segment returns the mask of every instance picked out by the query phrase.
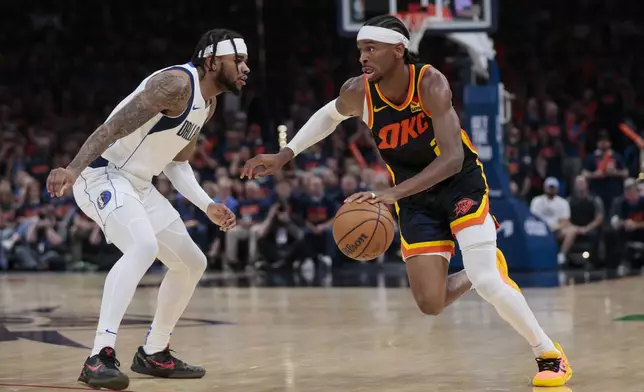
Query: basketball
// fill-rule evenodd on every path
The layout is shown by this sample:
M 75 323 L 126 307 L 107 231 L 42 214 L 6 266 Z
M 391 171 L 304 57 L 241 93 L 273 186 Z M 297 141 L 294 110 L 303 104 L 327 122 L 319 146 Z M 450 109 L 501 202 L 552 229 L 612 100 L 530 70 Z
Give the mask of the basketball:
M 333 237 L 339 249 L 349 258 L 362 261 L 375 259 L 386 251 L 392 243 L 394 236 L 394 219 L 386 205 L 380 202 L 375 204 L 365 202 L 361 203 L 346 203 L 338 210 L 333 223 Z

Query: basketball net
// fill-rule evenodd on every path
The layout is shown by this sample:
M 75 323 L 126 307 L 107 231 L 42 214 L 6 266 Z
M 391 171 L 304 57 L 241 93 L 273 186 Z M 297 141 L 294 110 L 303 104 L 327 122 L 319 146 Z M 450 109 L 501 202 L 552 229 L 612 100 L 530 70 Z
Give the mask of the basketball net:
M 426 30 L 429 26 L 428 24 L 431 19 L 436 17 L 431 16 L 425 12 L 421 11 L 412 11 L 408 12 L 400 12 L 395 15 L 406 24 L 410 32 L 410 42 L 409 51 L 418 55 L 420 42 L 421 42 Z
M 473 63 L 473 70 L 478 76 L 489 77 L 488 68 L 488 60 L 494 59 L 496 54 L 494 47 L 493 42 L 486 33 L 471 33 L 454 32 L 446 34 L 446 38 L 464 47 L 467 51 Z M 409 51 L 415 54 L 419 54 L 419 46 L 426 32 L 433 24 L 440 25 L 440 23 L 451 18 L 447 13 L 446 8 L 440 12 L 430 7 L 426 9 L 416 6 L 407 11 L 401 11 L 394 15 L 406 24 L 410 32 L 410 42 Z

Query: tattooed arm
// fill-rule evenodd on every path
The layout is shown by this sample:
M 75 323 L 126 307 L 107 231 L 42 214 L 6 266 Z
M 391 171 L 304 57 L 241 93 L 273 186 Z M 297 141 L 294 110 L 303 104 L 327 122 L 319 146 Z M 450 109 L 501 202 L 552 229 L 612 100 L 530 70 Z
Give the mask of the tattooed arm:
M 183 71 L 166 71 L 156 75 L 149 80 L 144 89 L 118 111 L 106 122 L 95 130 L 86 141 L 70 164 L 65 168 L 55 168 L 49 175 L 47 182 L 47 188 L 50 196 L 62 196 L 68 188 L 72 186 L 80 174 L 91 162 L 97 158 L 114 142 L 132 133 L 160 112 L 172 116 L 181 114 L 185 109 L 191 94 L 191 86 L 189 76 Z
M 82 146 L 76 156 L 67 168 L 78 174 L 104 152 L 110 144 L 132 133 L 137 129 L 159 113 L 164 112 L 172 115 L 182 113 L 190 97 L 191 91 L 191 86 L 188 75 L 184 72 L 178 71 L 167 71 L 156 75 L 147 82 L 146 87 L 127 104 L 116 113 L 105 123 L 95 130 Z

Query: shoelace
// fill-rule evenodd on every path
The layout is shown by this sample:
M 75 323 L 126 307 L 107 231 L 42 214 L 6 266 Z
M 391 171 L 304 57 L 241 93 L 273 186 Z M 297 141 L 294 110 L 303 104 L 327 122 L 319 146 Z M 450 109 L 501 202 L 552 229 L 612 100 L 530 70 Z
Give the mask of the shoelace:
M 115 369 L 119 369 L 117 368 L 120 367 L 120 363 L 116 357 L 114 356 L 109 356 L 103 353 L 102 352 L 100 356 L 99 354 L 99 359 L 104 363 L 107 368 Z
M 551 371 L 556 373 L 560 370 L 561 358 L 553 359 L 543 359 L 537 358 L 536 360 L 538 364 L 539 371 Z

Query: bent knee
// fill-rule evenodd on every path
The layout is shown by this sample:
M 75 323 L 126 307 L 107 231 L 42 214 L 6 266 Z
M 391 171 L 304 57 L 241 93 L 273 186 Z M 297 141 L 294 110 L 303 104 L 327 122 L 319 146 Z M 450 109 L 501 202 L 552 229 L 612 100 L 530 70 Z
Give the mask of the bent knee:
M 200 250 L 191 258 L 188 266 L 193 274 L 197 274 L 202 275 L 207 268 L 207 259 L 204 253 Z
M 476 279 L 471 279 L 472 285 L 478 294 L 485 299 L 492 299 L 502 295 L 505 291 L 506 287 L 509 287 L 503 280 L 499 274 L 490 273 L 483 276 L 480 276 Z
M 439 315 L 444 308 L 444 302 L 435 300 L 435 299 L 422 298 L 420 299 L 416 299 L 417 306 L 423 314 L 430 315 Z
M 159 250 L 159 246 L 156 238 L 146 239 L 138 240 L 134 247 L 133 247 L 132 251 L 136 253 L 139 258 L 143 259 L 147 259 L 153 261 L 157 257 Z

